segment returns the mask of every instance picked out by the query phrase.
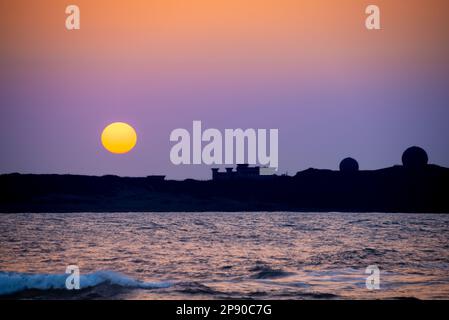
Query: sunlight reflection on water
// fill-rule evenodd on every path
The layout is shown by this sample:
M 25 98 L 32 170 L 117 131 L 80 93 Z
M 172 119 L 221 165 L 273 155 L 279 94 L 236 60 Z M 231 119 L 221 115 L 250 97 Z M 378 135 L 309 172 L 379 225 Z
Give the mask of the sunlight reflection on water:
M 97 288 L 79 294 L 78 298 L 196 299 L 226 298 L 291 299 L 326 298 L 355 298 L 360 299 L 409 297 L 437 299 L 449 298 L 449 215 L 421 214 L 309 213 L 86 213 L 48 214 L 2 214 L 0 220 L 0 271 L 7 271 L 46 274 L 63 274 L 67 265 L 77 264 L 83 274 L 104 270 L 114 271 L 144 282 L 170 282 L 172 286 L 152 289 L 107 287 Z M 373 292 L 365 288 L 365 268 L 369 265 L 378 265 L 381 270 L 381 289 Z M 47 297 L 54 293 L 42 292 L 38 297 Z

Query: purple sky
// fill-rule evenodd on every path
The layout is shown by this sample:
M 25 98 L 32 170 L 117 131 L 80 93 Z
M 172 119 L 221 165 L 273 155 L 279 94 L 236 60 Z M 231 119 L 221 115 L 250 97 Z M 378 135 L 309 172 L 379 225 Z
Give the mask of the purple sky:
M 344 29 L 338 33 L 341 41 L 331 41 L 332 37 L 308 39 L 317 34 L 303 35 L 304 41 L 294 42 L 294 32 L 288 33 L 280 41 L 275 32 L 267 38 L 233 47 L 230 39 L 196 43 L 192 40 L 184 51 L 175 49 L 181 40 L 167 44 L 160 39 L 159 46 L 141 45 L 137 40 L 117 43 L 108 38 L 108 46 L 120 45 L 120 52 L 101 47 L 106 43 L 84 43 L 82 49 L 73 50 L 71 41 L 83 42 L 88 30 L 71 40 L 63 31 L 39 44 L 32 35 L 20 34 L 17 41 L 3 34 L 4 50 L 0 51 L 0 172 L 88 174 L 92 175 L 115 174 L 125 176 L 141 176 L 164 173 L 170 178 L 210 178 L 210 166 L 174 166 L 169 160 L 170 132 L 177 127 L 191 129 L 193 120 L 201 120 L 204 128 L 279 128 L 279 170 L 291 174 L 310 167 L 337 169 L 340 160 L 347 156 L 357 158 L 361 169 L 373 169 L 399 164 L 402 152 L 411 145 L 422 146 L 429 154 L 430 162 L 449 167 L 449 67 L 448 32 L 439 30 L 437 36 L 428 25 L 422 33 L 401 38 L 395 27 L 406 29 L 404 25 L 387 24 L 379 35 L 368 34 L 363 28 L 363 16 L 359 27 L 346 39 Z M 128 122 L 137 130 L 138 144 L 128 155 L 111 155 L 101 146 L 100 135 L 103 128 L 114 120 Z

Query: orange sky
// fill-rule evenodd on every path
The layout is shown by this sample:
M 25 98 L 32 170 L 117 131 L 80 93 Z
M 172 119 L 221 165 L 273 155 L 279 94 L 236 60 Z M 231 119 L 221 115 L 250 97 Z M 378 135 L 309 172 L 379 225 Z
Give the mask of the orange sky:
M 145 67 L 153 63 L 159 66 L 175 65 L 187 68 L 207 68 L 212 67 L 224 70 L 243 67 L 256 69 L 273 61 L 282 60 L 275 68 L 290 70 L 297 67 L 332 68 L 333 64 L 351 65 L 388 59 L 391 64 L 403 62 L 418 63 L 424 59 L 437 63 L 449 54 L 448 34 L 449 21 L 446 17 L 449 5 L 446 0 L 410 0 L 404 1 L 390 0 L 370 1 L 348 0 L 170 0 L 74 0 L 69 4 L 77 4 L 81 10 L 81 30 L 70 33 L 64 27 L 66 1 L 50 0 L 29 1 L 25 0 L 1 1 L 1 25 L 2 55 L 11 62 L 35 61 L 56 63 L 60 60 L 74 59 L 76 64 L 94 61 L 106 67 L 111 63 L 119 62 L 127 66 Z M 365 6 L 373 2 L 381 7 L 382 31 L 370 32 L 364 28 Z
M 355 156 L 363 168 L 377 168 L 395 163 L 398 154 L 411 145 L 418 144 L 427 150 L 436 163 L 449 165 L 447 113 L 449 62 L 449 1 L 445 0 L 69 0 L 0 0 L 0 103 L 0 148 L 6 156 L 0 163 L 0 170 L 7 172 L 33 172 L 112 173 L 133 175 L 160 174 L 188 177 L 209 174 L 209 169 L 174 167 L 168 160 L 168 135 L 173 128 L 190 126 L 194 119 L 214 127 L 280 128 L 280 169 L 293 171 L 310 166 L 332 168 L 345 156 Z M 112 158 L 103 152 L 98 137 L 103 127 L 114 120 L 132 123 L 142 139 L 129 158 Z M 381 8 L 381 31 L 370 31 L 365 28 L 365 8 L 372 3 Z M 65 29 L 65 7 L 71 4 L 79 5 L 81 12 L 81 30 L 69 31 Z

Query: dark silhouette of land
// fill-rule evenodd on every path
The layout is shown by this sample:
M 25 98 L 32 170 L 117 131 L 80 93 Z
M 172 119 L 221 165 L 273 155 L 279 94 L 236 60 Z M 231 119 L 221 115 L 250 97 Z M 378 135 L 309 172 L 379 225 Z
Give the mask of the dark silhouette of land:
M 214 180 L 202 181 L 188 179 L 183 181 L 164 180 L 162 175 L 138 178 L 111 176 L 50 175 L 10 174 L 0 175 L 0 212 L 8 213 L 21 212 L 97 212 L 148 211 L 168 212 L 173 211 L 318 211 L 449 213 L 449 169 L 428 163 L 427 154 L 421 148 L 413 147 L 405 151 L 402 158 L 404 164 L 383 169 L 364 171 L 360 170 L 357 161 L 351 158 L 346 158 L 341 162 L 339 171 L 312 169 L 302 171 L 293 176 L 261 176 L 247 166 L 221 173 L 214 169 Z

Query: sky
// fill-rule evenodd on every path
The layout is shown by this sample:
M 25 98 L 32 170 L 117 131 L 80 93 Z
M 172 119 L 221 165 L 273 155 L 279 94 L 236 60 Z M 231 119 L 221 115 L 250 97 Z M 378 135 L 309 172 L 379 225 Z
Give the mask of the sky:
M 177 128 L 192 130 L 192 121 L 201 120 L 204 128 L 279 128 L 279 171 L 292 174 L 310 167 L 336 169 L 341 159 L 348 156 L 357 159 L 362 171 L 400 164 L 402 151 L 414 144 L 423 147 L 429 154 L 430 162 L 449 167 L 449 2 L 445 0 L 208 0 L 14 0 L 0 0 L 0 173 L 63 173 L 97 175 L 143 176 L 162 173 L 173 179 L 193 178 L 210 179 L 210 167 L 205 165 L 172 165 L 169 155 L 173 144 L 169 139 L 171 131 Z M 111 154 L 102 147 L 100 138 L 103 128 L 115 121 L 127 122 L 135 128 L 138 138 L 137 146 L 127 154 Z M 65 27 L 65 7 L 71 4 L 79 5 L 81 13 L 81 30 L 68 31 Z M 381 30 L 366 30 L 365 25 L 365 8 L 371 4 L 379 5 L 381 15 Z

